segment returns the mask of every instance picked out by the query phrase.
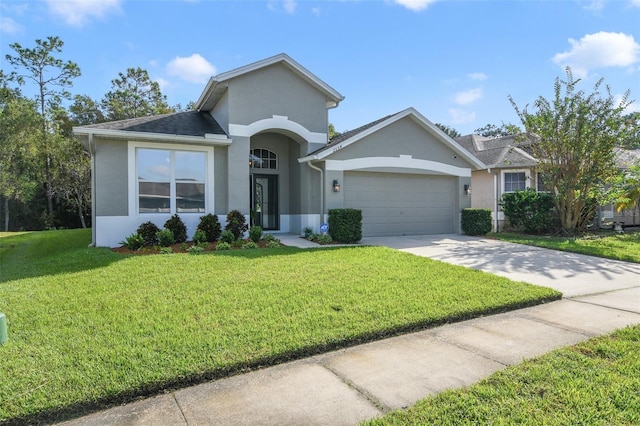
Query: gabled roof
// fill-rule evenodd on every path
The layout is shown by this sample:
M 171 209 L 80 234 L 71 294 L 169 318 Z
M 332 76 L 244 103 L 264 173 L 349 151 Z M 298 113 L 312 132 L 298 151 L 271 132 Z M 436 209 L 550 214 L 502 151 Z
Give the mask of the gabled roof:
M 473 134 L 455 138 L 455 140 L 467 150 L 490 168 L 504 168 L 533 167 L 537 165 L 537 160 L 526 151 L 531 142 L 525 135 L 511 135 L 498 138 L 489 138 Z
M 227 139 L 227 135 L 218 123 L 208 112 L 189 111 L 153 116 L 148 116 L 76 127 L 73 128 L 74 134 L 79 136 L 92 134 L 108 137 L 127 137 L 131 138 L 138 137 L 153 139 L 185 139 L 192 140 L 201 138 L 210 139 Z
M 332 108 L 337 106 L 344 98 L 341 94 L 301 65 L 285 54 L 282 53 L 277 55 L 211 77 L 195 106 L 197 110 L 211 110 L 219 100 L 226 90 L 228 81 L 238 77 L 278 63 L 281 63 L 294 72 L 308 83 L 327 96 L 327 108 Z
M 334 148 L 343 148 L 364 138 L 369 135 L 406 117 L 411 117 L 415 122 L 428 131 L 433 134 L 442 142 L 467 161 L 476 169 L 484 169 L 486 167 L 479 159 L 472 155 L 463 147 L 451 138 L 415 109 L 411 107 L 402 111 L 387 116 L 369 123 L 356 129 L 344 133 L 331 139 L 327 145 L 298 160 L 303 162 L 323 159 L 334 152 Z

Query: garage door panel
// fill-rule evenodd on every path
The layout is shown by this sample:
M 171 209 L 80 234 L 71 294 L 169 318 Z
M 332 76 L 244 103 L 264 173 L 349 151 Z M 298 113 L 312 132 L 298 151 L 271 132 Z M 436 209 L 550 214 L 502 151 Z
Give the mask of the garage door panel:
M 363 210 L 363 236 L 370 236 L 453 233 L 454 209 L 453 190 L 454 182 L 452 177 L 443 176 L 354 172 L 345 172 L 343 189 L 344 187 L 345 206 Z

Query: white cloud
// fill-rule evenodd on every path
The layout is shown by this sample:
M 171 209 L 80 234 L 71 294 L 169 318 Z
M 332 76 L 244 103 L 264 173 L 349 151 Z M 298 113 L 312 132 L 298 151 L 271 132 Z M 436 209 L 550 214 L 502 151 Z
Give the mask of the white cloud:
M 631 5 L 635 7 L 639 7 L 640 9 L 640 0 L 631 0 Z
M 163 92 L 165 89 L 166 88 L 170 86 L 170 82 L 167 80 L 159 77 L 155 79 L 155 83 L 156 81 L 160 87 L 160 88 Z
M 463 111 L 465 110 L 451 108 L 448 111 L 451 118 L 450 121 L 454 124 L 465 124 L 470 123 L 475 121 L 476 117 L 476 113 L 472 111 Z
M 487 79 L 488 77 L 487 75 L 481 72 L 476 72 L 478 73 L 473 73 L 467 74 L 467 77 L 473 80 L 482 81 Z
M 591 0 L 584 6 L 582 7 L 585 9 L 595 13 L 601 12 L 604 8 L 605 4 L 605 0 Z
M 274 11 L 279 10 L 281 6 L 285 12 L 291 15 L 295 14 L 295 11 L 297 7 L 297 1 L 293 0 L 270 0 L 267 4 L 268 9 Z
M 0 32 L 8 34 L 15 34 L 20 32 L 24 29 L 23 26 L 11 18 L 5 17 L 0 17 Z
M 170 75 L 174 75 L 186 81 L 196 83 L 204 83 L 213 75 L 217 72 L 215 67 L 199 54 L 195 53 L 188 57 L 176 57 L 167 64 L 167 71 Z
M 44 0 L 48 4 L 49 10 L 52 14 L 61 18 L 68 24 L 77 27 L 81 27 L 85 24 L 92 18 L 102 18 L 111 13 L 120 11 L 120 7 L 122 0 Z
M 404 6 L 404 7 L 413 11 L 420 11 L 425 9 L 431 4 L 437 0 L 394 0 L 395 3 Z
M 635 41 L 633 36 L 622 33 L 599 32 L 592 34 L 588 34 L 584 36 L 578 41 L 569 38 L 571 49 L 566 52 L 556 54 L 551 60 L 562 67 L 570 66 L 575 76 L 579 78 L 585 77 L 590 70 L 605 67 L 628 67 L 640 61 L 640 45 Z
M 465 91 L 456 93 L 455 98 L 454 97 L 456 103 L 462 105 L 467 105 L 472 103 L 478 100 L 483 97 L 483 92 L 481 88 L 472 89 Z
M 638 102 L 632 102 L 624 109 L 623 114 L 625 115 L 630 114 L 634 112 L 640 112 L 640 103 Z M 623 100 L 623 95 L 621 94 L 618 94 L 614 95 L 614 102 L 617 107 L 620 106 Z

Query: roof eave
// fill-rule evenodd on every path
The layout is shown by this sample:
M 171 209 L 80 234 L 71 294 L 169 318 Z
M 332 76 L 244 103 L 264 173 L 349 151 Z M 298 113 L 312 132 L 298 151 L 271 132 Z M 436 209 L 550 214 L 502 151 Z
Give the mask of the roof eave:
M 226 135 L 206 134 L 204 136 L 197 136 L 170 134 L 146 132 L 127 131 L 110 129 L 100 129 L 84 127 L 72 127 L 73 135 L 80 136 L 87 136 L 92 135 L 112 139 L 145 140 L 163 142 L 186 143 L 195 144 L 218 145 L 229 145 L 233 142 Z

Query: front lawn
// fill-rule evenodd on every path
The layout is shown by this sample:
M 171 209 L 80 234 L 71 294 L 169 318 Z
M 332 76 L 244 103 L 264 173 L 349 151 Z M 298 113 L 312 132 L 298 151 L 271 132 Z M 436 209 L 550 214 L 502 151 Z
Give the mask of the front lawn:
M 286 248 L 234 251 L 196 255 L 180 254 L 129 257 L 103 248 L 87 248 L 91 231 L 75 230 L 0 235 L 0 311 L 5 313 L 9 324 L 9 342 L 0 347 L 1 378 L 0 387 L 0 421 L 27 422 L 55 419 L 177 387 L 401 332 L 560 298 L 558 292 L 380 247 L 351 247 L 305 250 Z
M 418 425 L 634 425 L 640 424 L 640 324 L 617 331 L 610 335 L 596 338 L 571 347 L 561 349 L 498 372 L 477 384 L 465 389 L 451 390 L 421 401 L 407 410 L 393 412 L 380 419 L 364 422 L 369 426 Z
M 640 263 L 640 232 L 628 232 L 623 234 L 613 234 L 609 233 L 605 234 L 589 234 L 579 237 L 538 236 L 508 233 L 500 233 L 490 234 L 490 237 L 506 241 L 523 244 L 578 253 L 612 259 Z

